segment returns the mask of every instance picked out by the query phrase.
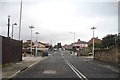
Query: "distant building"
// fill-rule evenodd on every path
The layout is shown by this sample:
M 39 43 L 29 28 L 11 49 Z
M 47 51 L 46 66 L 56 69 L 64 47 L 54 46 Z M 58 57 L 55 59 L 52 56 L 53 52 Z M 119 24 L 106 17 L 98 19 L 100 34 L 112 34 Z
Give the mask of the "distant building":
M 78 50 L 88 47 L 88 42 L 83 41 L 82 42 L 79 38 L 78 41 L 73 44 L 73 47 L 77 48 L 75 49 Z
M 62 47 L 66 49 L 72 49 L 72 44 L 68 44 L 70 45 L 66 44 Z
M 82 42 L 79 38 L 78 41 L 74 43 L 68 44 L 70 45 L 65 44 L 63 47 L 66 49 L 73 49 L 73 46 L 76 50 L 80 49 L 78 50 L 88 47 L 88 42 L 83 41 Z
M 101 43 L 102 40 L 98 39 L 98 37 L 97 37 L 95 38 L 94 39 L 94 43 Z M 88 45 L 94 44 L 93 43 L 93 37 L 90 41 L 89 39 Z
M 42 51 L 46 49 L 47 48 L 49 48 L 49 44 L 47 43 L 38 42 L 38 50 L 41 50 Z
M 38 50 L 39 50 L 43 51 L 44 49 L 49 48 L 49 44 L 48 43 L 38 42 Z M 31 48 L 31 40 L 27 40 L 27 41 L 23 43 L 23 47 L 27 47 L 25 48 L 29 49 Z M 32 42 L 32 49 L 35 49 L 36 47 L 36 41 L 34 42 Z

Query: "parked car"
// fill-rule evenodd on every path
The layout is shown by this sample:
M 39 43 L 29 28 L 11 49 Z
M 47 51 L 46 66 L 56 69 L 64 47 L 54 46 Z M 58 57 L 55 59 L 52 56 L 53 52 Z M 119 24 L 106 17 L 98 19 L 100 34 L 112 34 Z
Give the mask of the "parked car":
M 57 51 L 59 49 L 54 48 L 54 51 Z
M 42 56 L 48 56 L 48 49 L 45 49 L 43 52 Z

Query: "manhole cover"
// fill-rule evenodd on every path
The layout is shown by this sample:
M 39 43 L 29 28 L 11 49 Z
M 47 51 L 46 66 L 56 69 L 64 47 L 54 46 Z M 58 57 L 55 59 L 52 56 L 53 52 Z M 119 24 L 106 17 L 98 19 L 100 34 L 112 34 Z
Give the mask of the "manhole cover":
M 46 70 L 42 73 L 45 74 L 56 74 L 56 71 L 54 70 Z

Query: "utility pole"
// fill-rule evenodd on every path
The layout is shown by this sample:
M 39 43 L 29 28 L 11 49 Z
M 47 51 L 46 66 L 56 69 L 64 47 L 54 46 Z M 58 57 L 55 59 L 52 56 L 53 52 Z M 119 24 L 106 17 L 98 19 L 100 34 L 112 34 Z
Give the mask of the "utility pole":
M 37 57 L 37 53 L 38 41 L 37 42 L 39 32 L 35 32 L 36 36 L 36 54 L 35 54 Z
M 71 32 L 69 33 L 73 33 L 74 37 L 74 41 L 73 46 L 74 48 L 72 49 L 76 49 L 75 44 L 75 32 Z M 75 53 L 75 50 L 72 51 Z
M 10 27 L 10 16 L 8 14 L 8 32 L 7 36 L 9 39 L 9 35 Z
M 12 24 L 12 40 L 13 38 L 13 31 L 14 25 L 17 25 L 17 23 L 13 23 L 15 24 Z
M 90 28 L 93 30 L 93 48 L 92 52 L 93 54 L 93 58 L 95 56 L 94 51 L 94 30 L 97 28 L 95 27 Z
M 75 32 L 69 32 L 72 33 L 74 34 L 74 44 L 75 42 Z
M 32 30 L 34 27 L 33 26 L 29 26 L 29 27 L 31 30 L 31 56 L 32 54 Z
M 20 7 L 20 14 L 19 27 L 19 41 L 21 37 L 21 22 L 22 18 L 21 20 L 22 16 L 22 0 L 21 0 Z

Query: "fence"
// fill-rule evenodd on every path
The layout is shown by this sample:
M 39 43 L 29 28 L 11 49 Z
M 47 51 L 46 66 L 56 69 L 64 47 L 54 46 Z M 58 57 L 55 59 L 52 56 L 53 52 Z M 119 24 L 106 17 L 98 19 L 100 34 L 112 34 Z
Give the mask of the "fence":
M 0 36 L 0 40 L 1 39 L 0 41 L 3 42 L 1 43 L 2 47 L 1 51 L 2 50 L 1 56 L 2 54 L 2 64 L 10 63 L 20 61 L 22 60 L 22 41 L 20 41 L 12 39 L 6 37 Z M 2 40 L 3 41 L 1 41 L 1 40 Z

